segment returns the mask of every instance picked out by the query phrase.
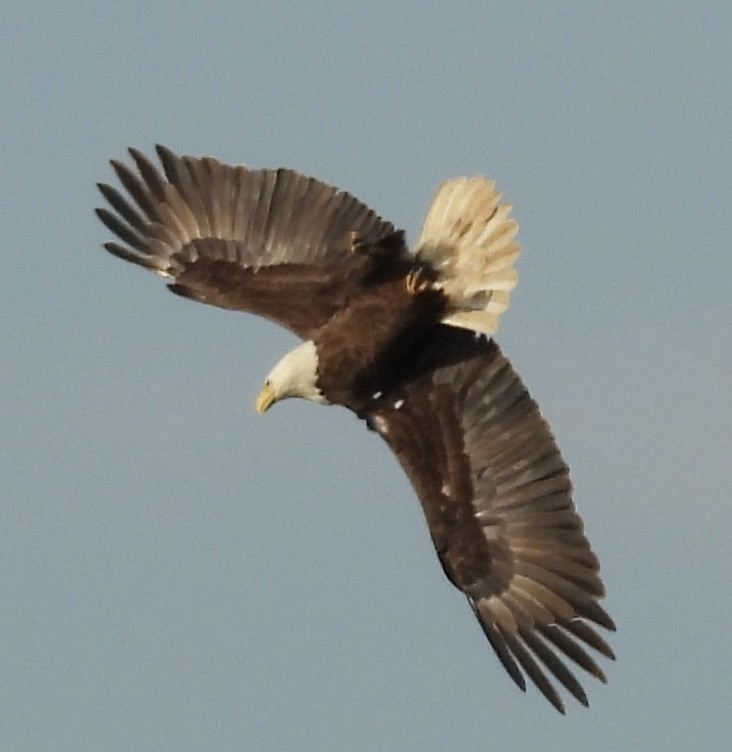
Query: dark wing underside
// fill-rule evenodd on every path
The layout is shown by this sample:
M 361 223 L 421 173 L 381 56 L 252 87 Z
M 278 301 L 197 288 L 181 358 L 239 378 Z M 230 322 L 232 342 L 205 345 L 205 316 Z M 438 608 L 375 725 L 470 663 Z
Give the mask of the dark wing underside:
M 516 373 L 493 341 L 475 337 L 472 333 L 437 325 L 427 347 L 414 362 L 413 371 L 401 393 L 389 393 L 366 417 L 395 452 L 421 500 L 435 547 L 448 578 L 465 593 L 495 652 L 514 681 L 525 690 L 524 672 L 556 708 L 564 713 L 563 703 L 547 672 L 583 704 L 587 704 L 586 693 L 567 667 L 567 658 L 604 682 L 605 675 L 585 648 L 589 647 L 612 659 L 614 653 L 589 622 L 613 631 L 614 623 L 598 602 L 604 595 L 598 560 L 591 550 L 572 501 L 569 475 L 548 426 Z
M 259 314 L 285 326 L 304 338 L 309 336 L 346 304 L 354 286 L 359 284 L 374 258 L 382 262 L 406 255 L 402 234 L 349 194 L 291 170 L 251 169 L 226 165 L 211 158 L 179 157 L 160 145 L 157 149 L 164 175 L 140 152 L 130 148 L 136 171 L 115 160 L 111 162 L 129 197 L 107 184 L 98 185 L 112 209 L 97 209 L 100 219 L 122 242 L 107 242 L 104 247 L 113 254 L 169 278 L 171 290 L 183 296 L 212 305 Z M 352 237 L 357 237 L 361 252 L 352 251 Z

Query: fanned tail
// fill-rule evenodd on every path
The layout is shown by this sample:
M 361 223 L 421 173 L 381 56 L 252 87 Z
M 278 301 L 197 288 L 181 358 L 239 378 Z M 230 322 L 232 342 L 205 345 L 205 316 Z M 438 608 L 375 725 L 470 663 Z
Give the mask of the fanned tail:
M 513 265 L 520 251 L 519 243 L 514 239 L 518 229 L 517 223 L 508 217 L 511 207 L 500 203 L 501 195 L 496 191 L 494 182 L 478 177 L 460 177 L 446 181 L 440 185 L 427 213 L 416 251 L 417 259 L 428 264 L 438 276 L 433 286 L 443 290 L 451 305 L 442 320 L 446 324 L 479 332 L 490 336 L 496 332 L 500 315 L 508 306 L 510 292 L 517 284 L 517 275 Z

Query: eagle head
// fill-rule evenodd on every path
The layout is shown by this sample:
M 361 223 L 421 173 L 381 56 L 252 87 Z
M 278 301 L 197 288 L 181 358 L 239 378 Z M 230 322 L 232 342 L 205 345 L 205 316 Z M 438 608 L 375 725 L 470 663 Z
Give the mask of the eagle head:
M 317 384 L 318 380 L 318 355 L 314 342 L 310 339 L 286 354 L 271 370 L 255 400 L 255 408 L 258 413 L 264 413 L 276 402 L 287 398 L 298 397 L 322 404 L 329 404 Z

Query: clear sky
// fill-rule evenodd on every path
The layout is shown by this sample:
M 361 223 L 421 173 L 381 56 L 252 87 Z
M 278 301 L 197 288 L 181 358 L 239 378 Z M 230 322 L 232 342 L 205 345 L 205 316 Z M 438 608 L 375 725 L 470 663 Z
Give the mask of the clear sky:
M 441 752 L 448 750 L 720 750 L 729 746 L 732 702 L 732 518 L 731 343 L 732 7 L 728 2 L 311 2 L 7 2 L 0 8 L 0 281 L 0 746 L 15 752 L 278 750 Z M 160 280 L 108 256 L 99 247 L 110 236 L 91 212 L 100 202 L 94 182 L 113 178 L 107 160 L 160 141 L 175 150 L 259 166 L 288 165 L 348 189 L 415 236 L 435 186 L 449 175 L 482 173 L 497 180 L 521 225 L 520 282 L 497 338 L 541 405 L 572 468 L 577 502 L 602 565 L 617 631 L 607 687 L 588 679 L 589 711 L 571 702 L 563 719 L 532 689 L 524 697 L 505 676 L 462 597 L 443 577 L 412 491 L 384 444 L 345 411 L 289 402 L 258 418 L 251 404 L 266 372 L 295 339 L 262 320 L 189 303 L 167 293 Z

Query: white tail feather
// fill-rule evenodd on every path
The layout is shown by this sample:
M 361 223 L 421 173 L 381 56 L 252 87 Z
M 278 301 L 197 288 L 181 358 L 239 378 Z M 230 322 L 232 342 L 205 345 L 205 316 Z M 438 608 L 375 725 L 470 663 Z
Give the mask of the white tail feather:
M 521 251 L 515 238 L 518 228 L 517 222 L 507 217 L 512 207 L 499 203 L 501 196 L 495 189 L 495 184 L 480 177 L 462 178 L 447 180 L 439 188 L 427 213 L 416 251 L 417 258 L 429 264 L 439 276 L 434 285 L 443 290 L 450 302 L 450 307 L 442 321 L 447 324 L 491 335 L 497 331 L 499 316 L 508 306 L 510 292 L 517 284 L 517 274 L 512 265 Z

